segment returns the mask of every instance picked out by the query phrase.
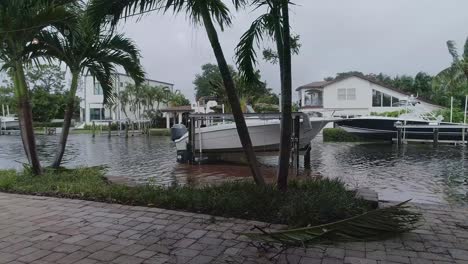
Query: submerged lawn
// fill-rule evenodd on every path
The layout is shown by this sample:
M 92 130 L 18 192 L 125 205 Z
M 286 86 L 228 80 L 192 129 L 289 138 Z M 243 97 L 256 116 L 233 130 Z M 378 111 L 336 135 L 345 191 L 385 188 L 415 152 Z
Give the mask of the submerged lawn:
M 95 168 L 82 168 L 73 170 L 47 171 L 43 176 L 35 177 L 25 173 L 19 173 L 9 170 L 0 170 L 0 191 L 28 194 L 64 197 L 125 204 L 132 205 L 139 205 L 209 214 L 219 216 L 232 217 L 257 220 L 273 223 L 287 224 L 293 227 L 321 224 L 347 218 L 364 212 L 371 209 L 368 203 L 360 199 L 355 198 L 355 193 L 346 189 L 344 184 L 338 180 L 320 179 L 290 183 L 288 192 L 284 193 L 278 191 L 274 186 L 258 187 L 254 184 L 249 182 L 238 182 L 197 188 L 193 187 L 176 187 L 166 188 L 151 186 L 128 187 L 124 185 L 109 183 L 104 176 L 102 170 Z

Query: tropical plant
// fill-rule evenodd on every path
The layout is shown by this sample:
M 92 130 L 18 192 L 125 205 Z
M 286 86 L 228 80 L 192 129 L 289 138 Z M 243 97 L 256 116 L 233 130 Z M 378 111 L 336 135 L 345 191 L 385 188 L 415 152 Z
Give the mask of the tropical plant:
M 181 90 L 176 90 L 175 92 L 171 94 L 169 100 L 169 104 L 172 106 L 183 106 L 190 105 L 190 101 L 185 97 L 186 96 L 179 91 Z
M 291 147 L 292 121 L 292 78 L 291 59 L 293 43 L 297 43 L 297 40 L 291 36 L 289 20 L 289 0 L 252 0 L 251 3 L 257 7 L 254 8 L 267 7 L 267 12 L 256 19 L 247 31 L 241 38 L 241 40 L 236 49 L 237 62 L 242 76 L 249 82 L 258 82 L 255 73 L 256 55 L 255 44 L 262 40 L 265 34 L 274 40 L 276 44 L 276 54 L 270 51 L 270 58 L 276 58 L 279 64 L 281 81 L 281 101 L 282 105 L 281 114 L 281 130 L 280 141 L 279 164 L 277 180 L 277 185 L 280 190 L 286 190 L 289 170 L 289 162 Z
M 459 55 L 454 41 L 449 40 L 447 43 L 448 50 L 453 60 L 451 65 L 437 74 L 433 81 L 433 89 L 435 93 L 444 97 L 446 104 L 448 104 L 448 98 L 454 96 L 456 101 L 455 105 L 462 106 L 464 105 L 464 96 L 468 94 L 468 38 L 467 38 L 464 45 L 464 51 L 462 55 Z
M 54 28 L 59 29 L 64 28 L 65 25 L 74 19 L 74 13 L 70 11 L 70 5 L 75 3 L 77 0 L 17 0 L 13 1 L 0 1 L 0 42 L 0 61 L 4 62 L 2 69 L 8 71 L 13 78 L 14 86 L 14 92 L 18 106 L 18 113 L 20 124 L 21 136 L 25 152 L 31 167 L 32 172 L 37 175 L 41 173 L 41 167 L 37 152 L 32 120 L 32 111 L 28 88 L 25 76 L 24 65 L 28 62 L 24 55 L 26 47 L 34 43 L 37 36 L 46 29 Z
M 47 58 L 56 59 L 66 64 L 71 72 L 72 77 L 70 89 L 66 104 L 63 127 L 52 166 L 56 168 L 60 166 L 65 150 L 74 109 L 77 103 L 76 98 L 76 93 L 80 75 L 88 71 L 102 87 L 104 98 L 104 103 L 113 100 L 113 76 L 117 71 L 115 66 L 122 66 L 137 84 L 144 80 L 144 72 L 139 62 L 140 54 L 135 44 L 129 39 L 120 34 L 116 34 L 112 31 L 107 30 L 103 27 L 94 27 L 91 23 L 85 11 L 80 8 L 75 11 L 81 15 L 76 15 L 77 20 L 72 27 L 62 28 L 62 35 L 50 30 L 42 32 L 36 36 L 36 41 L 30 47 L 30 57 L 34 59 L 39 58 Z
M 157 9 L 161 9 L 165 11 L 173 10 L 176 13 L 185 12 L 195 24 L 203 24 L 210 42 L 222 76 L 225 89 L 231 106 L 239 137 L 256 183 L 263 185 L 264 181 L 260 171 L 246 123 L 239 101 L 236 91 L 236 87 L 224 55 L 213 20 L 215 20 L 221 29 L 231 24 L 231 18 L 229 9 L 222 0 L 213 0 L 209 1 L 203 0 L 128 0 L 124 2 L 117 0 L 93 0 L 90 9 L 94 17 L 98 18 L 101 23 L 104 20 L 110 20 L 115 25 L 119 19 L 134 13 L 141 13 Z M 233 0 L 233 4 L 237 8 L 244 4 L 245 0 Z
M 194 82 L 196 93 L 196 97 L 199 98 L 203 96 L 212 96 L 216 97 L 218 102 L 225 104 L 225 110 L 230 113 L 230 109 L 229 101 L 227 97 L 219 68 L 215 65 L 209 63 L 202 65 L 202 73 L 196 75 Z M 248 82 L 243 79 L 233 66 L 229 65 L 230 71 L 232 74 L 237 90 L 238 97 L 243 99 L 246 103 L 255 107 L 260 102 L 271 104 L 278 104 L 278 101 L 272 102 L 269 100 L 275 97 L 277 98 L 267 86 L 265 82 L 257 81 L 259 82 Z M 261 79 L 260 71 L 255 73 L 257 80 Z M 264 102 L 269 101 L 271 102 Z
M 331 223 L 316 226 L 272 232 L 268 232 L 258 227 L 256 228 L 262 232 L 258 233 L 244 233 L 244 235 L 252 239 L 258 240 L 269 243 L 279 243 L 286 246 L 302 246 L 302 247 L 322 242 L 368 241 L 386 238 L 412 230 L 416 227 L 421 218 L 420 214 L 409 209 L 407 204 L 409 200 L 396 205 L 369 211 L 357 216 Z

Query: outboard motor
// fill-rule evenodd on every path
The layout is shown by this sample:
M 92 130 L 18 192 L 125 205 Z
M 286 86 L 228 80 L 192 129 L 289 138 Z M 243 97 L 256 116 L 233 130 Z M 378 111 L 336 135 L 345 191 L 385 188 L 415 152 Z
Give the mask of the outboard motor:
M 187 132 L 188 131 L 186 127 L 182 124 L 176 124 L 172 126 L 171 131 L 171 140 L 174 141 L 183 137 Z

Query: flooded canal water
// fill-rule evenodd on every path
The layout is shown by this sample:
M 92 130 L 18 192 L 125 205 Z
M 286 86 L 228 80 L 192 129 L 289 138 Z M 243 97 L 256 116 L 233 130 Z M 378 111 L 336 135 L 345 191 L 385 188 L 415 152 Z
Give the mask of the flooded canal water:
M 416 144 L 399 147 L 388 144 L 323 143 L 320 137 L 313 141 L 311 157 L 312 163 L 312 173 L 303 172 L 301 177 L 323 177 L 340 178 L 351 186 L 368 187 L 378 191 L 381 199 L 392 200 L 401 200 L 412 199 L 417 202 L 435 203 L 468 204 L 468 147 L 450 146 L 438 146 Z M 65 158 L 65 166 L 86 166 L 103 165 L 107 166 L 107 175 L 111 177 L 127 178 L 137 183 L 148 183 L 164 185 L 185 184 L 206 184 L 226 180 L 249 178 L 249 169 L 245 166 L 225 164 L 196 165 L 192 166 L 179 164 L 175 161 L 176 154 L 174 146 L 168 137 L 153 137 L 137 136 L 128 138 L 100 136 L 93 138 L 89 135 L 71 135 Z M 25 159 L 20 138 L 16 136 L 0 136 L 0 169 L 13 168 L 20 169 Z M 57 137 L 51 136 L 38 136 L 37 141 L 41 159 L 46 164 L 51 161 Z M 276 158 L 272 157 L 260 157 L 264 172 L 270 180 L 274 179 Z

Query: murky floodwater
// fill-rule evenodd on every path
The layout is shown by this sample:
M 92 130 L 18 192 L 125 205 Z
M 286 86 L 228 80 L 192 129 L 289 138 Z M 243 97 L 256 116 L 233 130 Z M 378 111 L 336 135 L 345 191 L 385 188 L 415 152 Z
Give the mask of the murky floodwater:
M 312 173 L 303 173 L 303 178 L 320 175 L 324 177 L 340 178 L 352 186 L 370 187 L 378 191 L 381 199 L 396 200 L 412 199 L 418 202 L 443 203 L 468 203 L 468 147 L 442 146 L 435 148 L 431 145 L 409 145 L 398 148 L 394 145 L 386 144 L 324 143 L 319 138 L 313 141 L 312 160 Z M 100 136 L 93 138 L 89 135 L 71 135 L 65 159 L 65 166 L 83 166 L 104 165 L 108 167 L 108 176 L 126 177 L 138 183 L 149 182 L 162 185 L 185 184 L 202 184 L 229 179 L 240 179 L 250 176 L 248 168 L 243 166 L 227 164 L 217 164 L 194 166 L 182 165 L 175 162 L 176 153 L 173 145 L 168 137 L 150 137 L 138 136 L 129 138 Z M 20 138 L 16 136 L 0 136 L 0 168 L 20 168 L 25 160 Z M 51 136 L 38 136 L 37 140 L 41 159 L 46 164 L 50 162 L 57 137 Z M 268 157 L 260 157 L 267 178 L 274 179 L 276 158 Z

